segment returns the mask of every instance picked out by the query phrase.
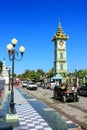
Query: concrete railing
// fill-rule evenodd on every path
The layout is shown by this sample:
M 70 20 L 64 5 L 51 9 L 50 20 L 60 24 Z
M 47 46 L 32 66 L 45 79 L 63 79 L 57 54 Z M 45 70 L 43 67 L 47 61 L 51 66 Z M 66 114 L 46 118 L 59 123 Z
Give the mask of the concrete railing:
M 1 107 L 1 103 L 3 98 L 4 92 L 5 80 L 0 80 L 0 105 Z

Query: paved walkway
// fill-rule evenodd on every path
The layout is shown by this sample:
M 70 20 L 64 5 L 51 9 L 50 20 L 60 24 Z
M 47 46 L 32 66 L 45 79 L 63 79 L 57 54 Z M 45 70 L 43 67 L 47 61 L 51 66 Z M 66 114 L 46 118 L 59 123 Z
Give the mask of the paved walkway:
M 12 130 L 52 130 L 49 126 L 45 121 L 43 118 L 42 120 L 42 118 L 32 107 L 25 99 L 15 88 L 15 92 L 13 93 L 15 93 L 14 98 L 15 96 L 14 102 L 17 104 L 15 106 L 17 114 L 18 114 L 19 118 L 19 122 L 20 126 L 18 127 L 16 127 Z

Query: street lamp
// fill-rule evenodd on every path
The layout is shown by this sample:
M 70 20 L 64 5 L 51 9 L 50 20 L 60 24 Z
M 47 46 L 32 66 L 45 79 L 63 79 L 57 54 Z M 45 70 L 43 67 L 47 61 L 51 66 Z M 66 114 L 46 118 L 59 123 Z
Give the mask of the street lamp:
M 14 60 L 20 61 L 23 57 L 23 52 L 24 54 L 25 49 L 22 45 L 19 49 L 21 55 L 20 59 L 17 59 L 16 56 L 18 56 L 18 51 L 15 50 L 15 47 L 18 42 L 15 38 L 11 40 L 11 45 L 10 42 L 7 46 L 8 53 L 9 57 L 9 60 L 12 61 L 12 85 L 11 94 L 11 98 L 10 105 L 11 113 L 14 114 L 14 92 L 13 88 L 14 80 Z

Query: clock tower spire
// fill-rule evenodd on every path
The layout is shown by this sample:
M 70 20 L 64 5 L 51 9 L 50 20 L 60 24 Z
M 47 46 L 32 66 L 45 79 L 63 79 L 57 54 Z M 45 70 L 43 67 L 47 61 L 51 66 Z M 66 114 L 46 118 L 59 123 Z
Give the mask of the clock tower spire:
M 57 75 L 64 76 L 67 71 L 67 64 L 66 49 L 66 40 L 70 39 L 69 38 L 63 31 L 60 21 L 59 20 L 58 27 L 57 31 L 52 40 L 54 43 L 54 75 Z

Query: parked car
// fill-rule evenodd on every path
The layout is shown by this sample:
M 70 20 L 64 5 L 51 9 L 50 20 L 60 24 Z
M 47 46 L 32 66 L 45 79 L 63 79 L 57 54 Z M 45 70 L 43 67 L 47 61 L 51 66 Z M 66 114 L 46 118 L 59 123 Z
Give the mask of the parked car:
M 78 87 L 77 91 L 78 95 L 87 96 L 87 83 L 83 83 L 80 87 Z
M 27 87 L 28 81 L 24 80 L 25 81 L 21 81 L 22 87 Z
M 37 85 L 33 82 L 28 82 L 27 87 L 27 89 L 33 90 L 37 90 Z

